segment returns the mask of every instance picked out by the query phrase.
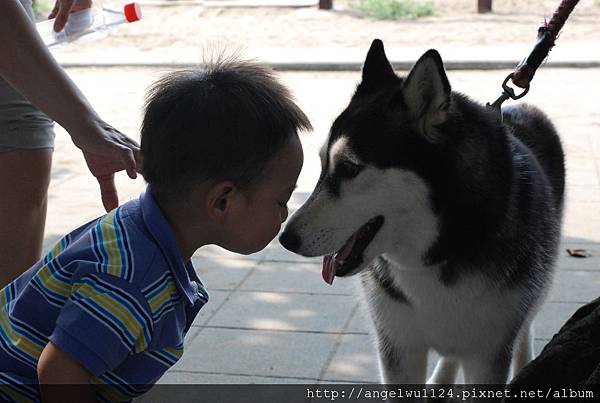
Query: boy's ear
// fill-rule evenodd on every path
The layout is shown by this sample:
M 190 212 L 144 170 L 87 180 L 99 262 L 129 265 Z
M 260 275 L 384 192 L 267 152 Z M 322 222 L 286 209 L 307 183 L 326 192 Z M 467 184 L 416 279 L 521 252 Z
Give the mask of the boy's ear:
M 436 50 L 432 49 L 422 55 L 421 57 L 415 64 L 404 81 L 402 89 L 402 100 L 407 111 L 416 122 L 417 120 L 419 129 L 429 138 L 433 133 L 432 127 L 443 122 L 447 119 L 447 114 L 450 102 L 451 88 L 445 72 L 441 57 Z M 436 140 L 432 138 L 429 140 Z
M 217 183 L 210 188 L 206 195 L 206 202 L 207 214 L 210 219 L 218 223 L 223 223 L 231 207 L 236 190 L 235 186 L 230 180 Z

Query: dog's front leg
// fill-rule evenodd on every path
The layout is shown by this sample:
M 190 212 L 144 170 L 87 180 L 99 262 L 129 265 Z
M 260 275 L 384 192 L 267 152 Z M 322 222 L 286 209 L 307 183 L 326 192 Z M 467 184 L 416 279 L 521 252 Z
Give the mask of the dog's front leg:
M 388 281 L 384 281 L 378 276 L 369 271 L 362 279 L 362 283 L 368 305 L 376 336 L 380 374 L 382 383 L 387 384 L 424 384 L 426 378 L 428 345 L 424 342 L 424 338 L 420 332 L 414 309 L 400 290 Z
M 422 384 L 425 382 L 427 366 L 427 356 L 428 350 L 426 346 L 419 344 L 400 343 L 397 339 L 393 341 L 382 334 L 378 334 L 378 353 L 379 365 L 382 383 L 387 384 Z
M 461 360 L 463 365 L 465 379 L 465 383 L 470 384 L 506 384 L 509 373 L 512 355 L 511 351 L 507 351 L 502 345 L 501 351 L 494 354 L 484 353 L 474 354 Z
M 431 385 L 440 384 L 444 385 L 449 384 L 454 384 L 456 381 L 456 377 L 459 369 L 459 365 L 458 361 L 454 358 L 441 356 L 430 378 L 428 379 L 427 384 L 433 384 Z
M 526 321 L 522 327 L 515 343 L 513 355 L 511 378 L 517 375 L 521 369 L 534 359 L 533 330 L 533 325 Z

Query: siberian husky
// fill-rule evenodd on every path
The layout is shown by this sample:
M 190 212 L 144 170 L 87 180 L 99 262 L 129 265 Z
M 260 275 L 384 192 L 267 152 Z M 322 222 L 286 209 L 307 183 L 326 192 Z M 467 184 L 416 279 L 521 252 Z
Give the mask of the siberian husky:
M 397 77 L 389 63 L 380 40 L 373 41 L 363 66 L 362 80 L 346 109 L 337 117 L 321 150 L 322 173 L 312 195 L 290 220 L 279 240 L 290 251 L 309 257 L 323 256 L 323 278 L 330 284 L 334 278 L 358 275 L 375 331 L 382 383 L 425 383 L 428 349 L 435 349 L 441 356 L 429 383 L 454 383 L 458 367 L 462 366 L 465 383 L 505 384 L 512 364 L 517 370 L 533 358 L 531 322 L 550 287 L 560 234 L 564 185 L 564 158 L 559 138 L 551 122 L 537 109 L 525 105 L 503 109 L 503 122 L 498 113 L 451 90 L 439 53 L 432 49 L 423 54 L 406 77 Z

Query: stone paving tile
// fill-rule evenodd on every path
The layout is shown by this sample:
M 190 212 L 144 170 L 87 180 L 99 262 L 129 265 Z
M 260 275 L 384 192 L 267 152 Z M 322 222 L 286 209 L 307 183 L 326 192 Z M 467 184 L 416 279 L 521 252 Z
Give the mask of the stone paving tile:
M 327 381 L 338 382 L 378 382 L 379 378 L 375 343 L 370 324 L 369 319 L 363 309 L 359 307 L 356 311 L 348 326 L 341 342 L 337 349 L 333 358 L 322 378 L 326 384 Z M 434 351 L 430 351 L 428 362 L 427 377 L 431 376 L 436 363 L 439 357 Z M 534 351 L 536 355 L 540 353 L 542 349 L 548 342 L 550 338 L 536 338 L 534 341 Z M 459 382 L 462 376 L 459 374 Z M 361 334 L 351 334 L 353 333 L 363 333 Z
M 367 335 L 349 335 L 347 334 L 342 336 L 340 343 L 326 371 L 322 376 L 322 380 L 329 381 L 379 382 L 379 373 L 376 349 L 373 343 L 372 337 Z
M 243 260 L 250 260 L 259 261 L 264 259 L 266 252 L 264 249 L 261 251 L 248 255 L 242 255 L 228 251 L 218 246 L 214 245 L 206 245 L 199 249 L 194 255 L 194 257 L 199 258 L 205 258 L 211 260 L 222 259 L 220 258 Z
M 584 304 L 593 300 L 600 295 L 600 273 L 595 271 L 561 270 L 557 270 L 548 299 L 548 301 L 563 302 L 572 302 Z
M 272 261 L 287 262 L 310 263 L 321 263 L 323 258 L 309 258 L 295 254 L 289 251 L 282 247 L 278 240 L 278 237 L 277 237 L 265 248 L 264 253 L 265 260 Z
M 566 156 L 567 166 L 569 165 L 569 160 L 572 158 L 592 158 L 596 157 L 592 147 L 588 140 L 587 136 L 580 134 L 576 136 L 566 136 L 561 134 L 565 131 L 558 128 L 561 139 L 563 150 Z
M 203 326 L 218 310 L 222 308 L 227 299 L 230 295 L 232 291 L 209 290 L 209 301 L 200 311 L 191 326 Z
M 195 254 L 193 261 L 197 274 L 207 289 L 232 290 L 237 288 L 250 273 L 254 270 L 258 263 L 256 260 L 248 259 L 249 260 L 225 258 L 204 258 Z
M 600 182 L 598 175 L 596 171 L 582 171 L 575 174 L 570 173 L 571 180 L 571 184 L 577 186 L 598 186 Z
M 252 292 L 236 291 L 230 295 L 226 303 L 205 325 L 209 326 L 269 330 L 279 330 L 313 332 L 343 332 L 345 322 L 350 318 L 353 309 L 352 297 L 339 295 L 304 294 L 265 292 Z
M 159 384 L 304 384 L 316 382 L 316 379 L 312 380 L 301 378 L 272 377 L 251 375 L 225 374 L 206 373 L 198 372 L 175 371 L 171 371 L 160 379 Z
M 571 241 L 570 238 L 577 238 L 577 242 L 600 242 L 600 202 L 578 202 L 568 201 L 565 205 L 565 210 L 562 229 L 563 229 L 563 239 L 567 242 Z
M 331 384 L 338 385 L 354 385 L 358 383 L 359 382 L 354 381 L 335 381 L 321 380 L 316 383 L 319 385 L 333 385 Z M 370 384 L 374 384 L 379 383 L 379 381 L 375 382 L 369 382 L 371 383 L 364 381 L 366 382 L 360 382 L 361 383 Z
M 270 385 L 287 384 L 315 385 L 319 382 L 315 379 L 274 377 L 266 377 L 253 375 L 249 376 L 235 374 L 220 374 L 196 372 L 172 371 L 163 376 L 155 387 L 139 398 L 133 400 L 137 403 L 155 403 L 193 401 L 214 403 L 219 402 L 236 402 L 240 397 L 244 397 L 244 401 L 263 402 L 275 402 L 282 397 L 280 389 L 274 388 Z M 293 400 L 299 403 L 304 403 L 305 391 L 303 386 L 301 389 L 294 389 L 297 398 Z M 250 390 L 242 387 L 231 387 L 231 384 L 244 385 L 252 384 L 265 385 L 264 389 L 254 385 Z M 246 397 L 242 393 L 253 393 L 249 401 Z
M 600 243 L 589 243 L 577 242 L 572 239 L 564 239 L 559 250 L 558 268 L 562 270 L 579 270 L 594 271 L 600 273 Z M 566 249 L 583 249 L 589 252 L 591 256 L 584 258 L 577 258 L 571 257 L 567 254 Z
M 568 155 L 565 165 L 567 178 L 567 182 L 574 183 L 571 181 L 576 180 L 575 176 L 581 173 L 586 172 L 593 172 L 598 173 L 598 158 L 577 158 L 573 156 Z
M 76 214 L 70 215 L 62 215 L 58 216 L 48 215 L 47 222 L 48 229 L 53 233 L 63 235 L 92 219 L 104 214 L 102 207 L 97 183 L 93 181 L 89 181 L 88 178 L 78 176 L 73 179 L 61 184 L 58 192 L 50 192 L 48 199 L 48 208 L 53 210 L 58 203 L 61 209 L 76 212 Z M 82 201 L 81 193 L 94 196 L 89 197 L 87 201 Z
M 544 304 L 534 320 L 534 338 L 550 339 L 571 316 L 577 309 L 583 305 L 582 303 L 548 302 Z
M 358 300 L 356 309 L 346 329 L 346 333 L 372 334 L 374 333 L 372 322 L 370 317 L 364 304 L 361 300 Z
M 571 205 L 575 203 L 595 203 L 600 202 L 600 189 L 597 187 L 582 185 L 576 185 L 572 183 L 566 183 L 566 204 Z
M 355 286 L 354 282 L 350 279 L 336 279 L 332 286 L 326 284 L 322 278 L 322 268 L 321 264 L 310 263 L 270 262 L 259 263 L 255 269 L 248 277 L 240 287 L 240 290 L 254 291 L 297 292 L 317 294 L 334 294 L 355 295 L 358 291 Z
M 592 186 L 597 188 L 600 184 L 599 174 L 597 168 L 597 160 L 590 158 L 571 158 L 567 160 L 566 167 L 566 181 L 569 185 L 580 186 Z
M 590 142 L 592 147 L 592 151 L 593 151 L 596 157 L 600 156 L 600 118 L 597 118 L 593 124 L 593 128 L 591 132 L 590 133 Z
M 379 382 L 380 377 L 379 373 L 376 348 L 371 336 L 346 334 L 343 337 L 331 361 L 321 379 L 325 382 Z M 428 354 L 427 377 L 431 376 L 439 358 L 438 354 L 433 350 Z M 534 339 L 534 350 L 536 357 L 549 340 L 545 339 Z M 458 371 L 457 382 L 462 382 L 462 371 Z
M 536 357 L 541 353 L 543 349 L 550 340 L 550 339 L 535 338 L 534 341 L 534 352 Z
M 234 329 L 222 329 L 204 328 L 187 341 L 185 353 L 177 364 L 172 369 L 191 372 L 197 371 L 230 374 L 235 370 L 236 374 L 303 378 L 314 379 L 318 378 L 334 346 L 337 334 L 265 331 Z
M 564 221 L 563 226 L 563 236 L 569 238 L 577 238 L 579 243 L 596 243 L 600 242 L 600 219 L 596 219 L 595 217 L 588 217 L 581 219 L 572 218 L 572 216 L 567 216 Z M 595 204 L 591 207 L 597 210 L 591 210 L 597 212 L 600 208 L 600 204 Z

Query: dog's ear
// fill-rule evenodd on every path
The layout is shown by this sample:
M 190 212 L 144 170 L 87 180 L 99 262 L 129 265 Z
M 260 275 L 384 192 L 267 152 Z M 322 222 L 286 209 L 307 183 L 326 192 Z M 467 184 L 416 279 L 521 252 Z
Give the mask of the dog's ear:
M 372 43 L 370 48 L 367 54 L 362 73 L 362 86 L 371 89 L 378 89 L 391 80 L 397 78 L 388 60 L 384 50 L 383 42 L 376 38 Z
M 404 81 L 402 89 L 402 99 L 404 106 L 413 119 L 418 122 L 418 129 L 431 140 L 435 142 L 435 134 L 432 128 L 436 125 L 443 123 L 447 118 L 448 111 L 450 100 L 451 88 L 445 72 L 442 60 L 439 54 L 436 50 L 431 49 L 422 55 L 413 67 Z

